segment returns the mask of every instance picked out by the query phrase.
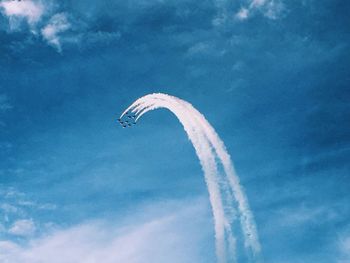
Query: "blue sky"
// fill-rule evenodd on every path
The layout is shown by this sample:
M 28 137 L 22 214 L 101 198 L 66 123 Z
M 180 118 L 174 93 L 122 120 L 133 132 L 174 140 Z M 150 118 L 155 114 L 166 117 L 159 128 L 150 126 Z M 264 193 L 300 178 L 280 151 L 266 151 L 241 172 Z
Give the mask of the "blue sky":
M 53 262 L 57 255 L 66 255 L 68 262 L 87 262 L 87 258 L 109 262 L 168 262 L 215 262 L 214 237 L 210 207 L 201 169 L 194 151 L 181 126 L 173 116 L 165 111 L 156 111 L 146 115 L 134 129 L 122 129 L 116 123 L 116 118 L 136 98 L 152 92 L 168 93 L 189 101 L 207 117 L 227 146 L 246 192 L 257 224 L 265 261 L 273 263 L 303 262 L 336 263 L 350 262 L 350 216 L 349 171 L 350 137 L 349 44 L 350 4 L 340 1 L 315 0 L 177 1 L 143 0 L 115 1 L 50 1 L 29 0 L 20 2 L 0 2 L 0 35 L 0 261 L 15 263 L 45 261 Z

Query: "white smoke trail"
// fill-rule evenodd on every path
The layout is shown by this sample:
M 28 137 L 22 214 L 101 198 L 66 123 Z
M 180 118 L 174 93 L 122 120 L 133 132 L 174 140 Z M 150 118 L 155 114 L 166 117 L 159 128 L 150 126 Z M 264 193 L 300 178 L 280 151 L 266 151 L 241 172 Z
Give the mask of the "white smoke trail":
M 121 117 L 132 109 L 136 114 L 139 113 L 138 117 L 147 112 L 156 108 L 166 108 L 173 112 L 182 124 L 190 139 L 194 147 L 199 158 L 205 175 L 205 179 L 208 187 L 209 196 L 211 203 L 214 217 L 216 238 L 216 246 L 217 256 L 220 263 L 226 262 L 225 243 L 225 227 L 226 223 L 219 187 L 216 178 L 217 170 L 216 168 L 215 157 L 210 146 L 202 133 L 196 131 L 196 128 L 188 117 L 187 113 L 183 111 L 184 107 L 175 100 L 160 100 L 159 98 L 149 97 L 146 96 L 137 101 L 133 104 L 135 108 L 131 107 L 126 110 Z
M 120 118 L 130 113 L 135 115 L 137 121 L 141 116 L 149 111 L 159 108 L 166 108 L 173 112 L 182 124 L 194 147 L 203 169 L 207 185 L 214 218 L 216 238 L 216 250 L 219 263 L 225 263 L 227 254 L 232 261 L 235 257 L 235 245 L 236 241 L 232 233 L 230 224 L 233 219 L 227 217 L 225 211 L 218 181 L 220 177 L 217 168 L 214 152 L 222 164 L 225 172 L 226 178 L 222 178 L 225 187 L 231 191 L 236 199 L 233 200 L 229 192 L 226 194 L 228 204 L 232 207 L 234 201 L 237 201 L 239 212 L 241 225 L 245 240 L 245 247 L 252 252 L 254 257 L 257 259 L 260 251 L 260 246 L 253 217 L 248 204 L 247 199 L 239 183 L 239 179 L 235 173 L 232 163 L 223 143 L 214 130 L 201 113 L 200 113 L 189 103 L 172 96 L 157 93 L 145 96 L 137 100 L 129 107 L 124 111 Z M 225 244 L 226 238 L 228 245 Z M 229 248 L 227 252 L 227 245 Z
M 195 109 L 192 105 L 182 100 L 181 101 L 196 119 L 203 129 L 205 134 L 213 148 L 214 148 L 217 155 L 223 165 L 228 180 L 233 192 L 233 194 L 237 202 L 240 213 L 241 220 L 241 224 L 245 238 L 245 246 L 252 251 L 253 255 L 257 255 L 261 252 L 261 247 L 258 238 L 256 227 L 254 221 L 254 219 L 248 204 L 247 198 L 243 191 L 238 177 L 235 171 L 233 164 L 224 144 L 217 134 L 213 127 L 211 126 L 202 114 Z

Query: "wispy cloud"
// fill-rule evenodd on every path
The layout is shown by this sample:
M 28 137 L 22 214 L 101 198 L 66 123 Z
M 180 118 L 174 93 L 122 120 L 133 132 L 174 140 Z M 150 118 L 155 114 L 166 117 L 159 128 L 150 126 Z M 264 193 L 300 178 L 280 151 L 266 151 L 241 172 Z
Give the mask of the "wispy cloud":
M 200 250 L 200 244 L 208 233 L 202 230 L 203 222 L 201 218 L 205 218 L 206 209 L 202 202 L 188 208 L 183 204 L 176 209 L 176 213 L 170 212 L 161 215 L 157 214 L 161 206 L 143 212 L 142 217 L 146 214 L 153 215 L 147 219 L 140 219 L 140 215 L 134 214 L 122 223 L 117 221 L 110 223 L 103 221 L 92 221 L 65 229 L 52 232 L 40 238 L 31 239 L 28 245 L 20 245 L 10 240 L 0 241 L 0 262 L 22 263 L 47 262 L 55 263 L 74 262 L 103 262 L 108 263 L 117 262 L 140 263 L 145 261 L 154 263 L 161 262 L 212 262 L 204 257 Z M 64 260 L 60 255 L 65 255 Z
M 240 9 L 238 13 L 237 11 L 236 17 L 240 20 L 242 20 L 247 19 L 250 13 L 249 14 L 249 9 L 244 7 Z
M 311 224 L 315 223 L 317 221 L 319 224 L 331 221 L 333 221 L 341 216 L 335 210 L 326 206 L 310 207 L 303 205 L 297 207 L 291 208 L 283 208 L 276 212 L 276 221 L 280 224 L 286 226 L 286 225 L 291 226 L 297 226 Z
M 24 31 L 28 30 L 28 27 L 23 27 L 22 23 L 24 20 L 29 27 L 30 32 L 36 35 L 41 34 L 42 38 L 50 45 L 54 47 L 59 51 L 61 51 L 61 47 L 60 34 L 68 30 L 71 26 L 65 13 L 54 13 L 58 5 L 54 5 L 50 2 L 44 2 L 32 0 L 28 0 L 24 1 L 5 1 L 0 3 L 0 10 L 3 15 L 8 18 L 10 29 L 9 31 Z
M 74 44 L 79 45 L 83 44 L 88 46 L 100 42 L 108 43 L 112 41 L 117 41 L 121 36 L 120 31 L 102 31 L 93 27 L 92 24 L 94 20 L 89 17 L 81 17 L 76 19 L 73 11 L 64 11 L 64 9 L 59 2 L 49 1 L 42 2 L 38 0 L 27 0 L 25 1 L 8 1 L 0 2 L 0 12 L 9 21 L 9 34 L 20 31 L 23 32 L 28 32 L 37 36 L 39 36 L 37 40 L 41 39 L 54 48 L 59 52 L 61 52 L 65 44 Z M 25 45 L 25 41 L 21 41 L 20 45 Z
M 36 229 L 35 225 L 32 219 L 20 219 L 22 220 L 17 220 L 11 227 L 8 232 L 13 235 L 22 236 L 29 236 L 33 235 Z
M 17 213 L 19 211 L 17 207 L 7 203 L 2 203 L 0 206 L 0 210 L 4 211 L 2 212 L 7 214 L 10 213 Z
M 196 57 L 200 57 L 204 55 L 206 56 L 213 57 L 221 57 L 225 54 L 226 50 L 224 48 L 214 45 L 217 43 L 213 42 L 206 41 L 204 42 L 195 43 L 193 46 L 189 47 L 188 52 L 187 50 L 186 56 L 191 58 Z
M 339 240 L 337 246 L 338 251 L 339 255 L 337 261 L 335 262 L 340 263 L 346 263 L 350 262 L 350 236 L 348 231 L 347 234 L 343 235 Z
M 34 26 L 38 22 L 39 22 L 42 17 L 44 13 L 44 7 L 42 3 L 35 1 L 28 0 L 24 1 L 4 1 L 0 3 L 1 12 L 7 17 L 9 18 L 11 27 L 14 30 L 18 25 L 19 20 L 25 20 L 30 26 Z
M 256 13 L 261 13 L 266 17 L 270 19 L 277 19 L 283 11 L 284 9 L 284 5 L 281 0 L 250 0 L 250 2 L 242 7 L 241 6 L 240 10 L 236 13 L 235 18 L 241 21 L 248 19 L 254 15 Z
M 60 14 L 55 14 L 50 20 L 48 23 L 41 31 L 43 37 L 48 43 L 56 48 L 59 52 L 62 50 L 61 45 L 60 38 L 60 34 L 66 31 L 71 28 L 71 25 L 65 13 L 58 13 Z
M 37 226 L 36 228 L 35 215 L 38 213 L 44 213 L 48 211 L 56 210 L 56 205 L 48 203 L 42 203 L 31 200 L 23 193 L 11 187 L 9 188 L 4 188 L 0 186 L 0 225 L 4 226 L 5 232 L 9 235 L 21 236 L 23 237 L 30 236 L 36 232 Z

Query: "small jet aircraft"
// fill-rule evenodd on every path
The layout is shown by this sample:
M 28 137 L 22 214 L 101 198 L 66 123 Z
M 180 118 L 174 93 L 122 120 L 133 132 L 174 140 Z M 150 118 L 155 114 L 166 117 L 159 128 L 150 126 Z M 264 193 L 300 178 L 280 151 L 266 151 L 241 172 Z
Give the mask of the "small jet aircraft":
M 125 113 L 126 120 L 125 118 L 119 118 L 117 119 L 120 125 L 124 128 L 131 127 L 131 126 L 136 124 L 136 117 L 137 117 L 134 113 L 130 112 L 126 112 L 128 113 Z

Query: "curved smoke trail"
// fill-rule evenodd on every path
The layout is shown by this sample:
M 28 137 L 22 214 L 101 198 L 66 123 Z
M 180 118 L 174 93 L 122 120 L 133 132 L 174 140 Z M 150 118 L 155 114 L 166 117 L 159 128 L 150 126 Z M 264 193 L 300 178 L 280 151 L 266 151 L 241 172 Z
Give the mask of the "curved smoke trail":
M 191 104 L 178 98 L 164 94 L 158 93 L 144 96 L 137 100 L 123 112 L 119 120 L 123 127 L 131 126 L 133 124 L 146 113 L 155 109 L 161 108 L 165 108 L 171 111 L 176 116 L 183 126 L 188 136 L 194 147 L 204 172 L 205 180 L 207 185 L 214 218 L 216 245 L 216 252 L 219 263 L 224 263 L 228 260 L 235 262 L 236 260 L 235 254 L 236 240 L 232 233 L 231 225 L 237 213 L 233 205 L 236 201 L 241 226 L 244 239 L 245 248 L 254 259 L 258 260 L 261 249 L 253 217 L 246 197 L 240 185 L 239 179 L 235 172 L 230 156 L 227 152 L 224 144 L 215 131 L 202 114 L 195 109 Z M 218 159 L 224 170 L 223 176 L 218 171 L 216 159 Z M 225 200 L 228 206 L 224 206 Z

